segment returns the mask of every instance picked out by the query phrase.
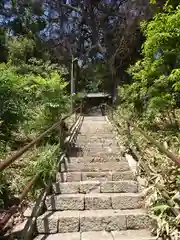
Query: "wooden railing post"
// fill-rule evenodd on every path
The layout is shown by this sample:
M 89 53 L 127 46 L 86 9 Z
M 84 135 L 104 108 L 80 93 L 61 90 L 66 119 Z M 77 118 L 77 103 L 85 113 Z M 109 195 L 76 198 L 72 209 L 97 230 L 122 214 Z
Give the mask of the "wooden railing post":
M 111 110 L 111 115 L 113 121 L 114 119 L 113 107 Z

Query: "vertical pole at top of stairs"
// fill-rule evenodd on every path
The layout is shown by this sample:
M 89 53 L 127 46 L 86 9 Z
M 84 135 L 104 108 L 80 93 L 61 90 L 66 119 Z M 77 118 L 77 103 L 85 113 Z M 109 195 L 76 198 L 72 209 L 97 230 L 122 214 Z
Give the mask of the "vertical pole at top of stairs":
M 74 86 L 74 76 L 73 71 L 74 73 L 74 68 L 73 63 L 74 65 L 74 58 L 72 53 L 71 66 L 71 112 L 73 112 L 73 95 L 75 91 Z

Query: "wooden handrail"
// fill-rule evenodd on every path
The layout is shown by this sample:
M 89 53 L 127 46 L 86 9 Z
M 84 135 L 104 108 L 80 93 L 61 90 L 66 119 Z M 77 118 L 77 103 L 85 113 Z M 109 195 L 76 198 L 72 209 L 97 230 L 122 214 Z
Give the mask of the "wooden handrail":
M 54 124 L 54 125 L 44 132 L 34 140 L 32 141 L 28 144 L 15 153 L 14 155 L 10 156 L 4 160 L 5 161 L 0 162 L 0 171 L 2 171 L 6 168 L 12 163 L 25 153 L 25 152 L 37 143 L 45 136 L 53 130 L 58 126 L 60 125 L 61 121 L 58 122 Z
M 72 112 L 54 124 L 48 129 L 45 131 L 39 136 L 34 140 L 32 141 L 28 144 L 15 153 L 14 155 L 10 156 L 3 161 L 0 162 L 0 172 L 2 171 L 10 165 L 21 156 L 28 150 L 37 143 L 45 136 L 49 133 L 53 131 L 55 129 L 60 125 L 62 121 L 66 120 L 68 118 L 78 110 L 81 109 L 82 106 L 81 105 L 78 107 Z
M 8 222 L 12 215 L 16 213 L 17 210 L 19 205 L 24 199 L 28 194 L 31 189 L 39 178 L 40 177 L 40 173 L 39 173 L 34 177 L 33 178 L 28 184 L 23 191 L 20 197 L 19 196 L 19 200 L 18 203 L 10 207 L 9 211 L 6 214 L 4 218 L 0 221 L 0 230 L 2 230 L 1 228 L 3 228 L 7 222 Z
M 36 143 L 40 141 L 43 137 L 60 125 L 62 121 L 63 121 L 69 117 L 76 112 L 77 112 L 78 109 L 80 109 L 80 114 L 82 111 L 82 104 L 71 113 L 64 117 L 47 130 L 44 132 L 38 137 L 11 157 L 7 158 L 4 162 L 1 163 L 0 168 L 1 171 L 5 169 L 7 167 L 13 162 L 30 148 Z M 39 172 L 34 176 L 25 188 L 19 198 L 19 200 L 17 204 L 12 206 L 9 210 L 5 215 L 4 217 L 0 222 L 0 230 L 2 230 L 13 214 L 17 211 L 19 204 L 21 204 L 21 203 L 28 194 L 29 192 L 40 177 L 41 173 Z M 78 117 L 78 119 L 77 122 L 79 119 Z
M 158 150 L 164 154 L 175 163 L 178 165 L 180 165 L 180 157 L 179 157 L 174 153 L 173 152 L 168 150 L 162 145 L 157 142 L 154 138 L 147 134 L 140 128 L 134 125 L 134 123 L 133 123 L 129 120 L 124 117 L 125 116 L 119 116 L 123 119 L 132 127 L 142 134 L 144 137 L 158 148 Z M 106 108 L 107 107 L 113 112 L 114 109 L 106 104 L 104 104 Z M 118 122 L 116 120 L 116 124 L 120 129 L 120 126 Z M 114 118 L 113 121 L 115 121 Z

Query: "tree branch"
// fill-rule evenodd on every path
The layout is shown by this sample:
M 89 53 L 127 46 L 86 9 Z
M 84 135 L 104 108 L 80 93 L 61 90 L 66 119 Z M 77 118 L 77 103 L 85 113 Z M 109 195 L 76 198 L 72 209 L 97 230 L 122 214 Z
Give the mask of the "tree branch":
M 73 10 L 82 14 L 82 13 L 81 9 L 75 7 L 68 4 L 59 3 L 60 6 L 71 9 L 72 10 Z

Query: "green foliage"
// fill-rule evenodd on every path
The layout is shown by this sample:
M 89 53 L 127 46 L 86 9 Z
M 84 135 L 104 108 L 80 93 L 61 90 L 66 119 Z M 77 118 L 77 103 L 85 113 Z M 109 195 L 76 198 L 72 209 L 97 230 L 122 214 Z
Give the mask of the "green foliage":
M 47 144 L 47 145 L 40 148 L 39 150 L 39 154 L 38 154 L 34 156 L 29 160 L 29 164 L 27 166 L 24 170 L 23 175 L 24 178 L 27 183 L 38 173 L 40 173 L 40 177 L 37 182 L 34 188 L 32 193 L 34 194 L 38 194 L 37 193 L 36 191 L 41 189 L 46 185 L 47 185 L 49 180 L 52 180 L 52 178 L 56 170 L 57 162 L 57 158 L 60 151 L 60 147 L 58 143 L 58 145 L 51 145 Z
M 0 208 L 4 207 L 5 203 L 9 197 L 8 195 L 10 195 L 9 185 L 7 181 L 6 176 L 4 173 L 0 173 Z
M 120 97 L 125 107 L 132 111 L 134 116 L 146 119 L 150 123 L 154 119 L 165 116 L 171 123 L 172 117 L 169 116 L 174 114 L 174 110 L 179 104 L 180 90 L 180 80 L 179 76 L 180 70 L 180 34 L 179 30 L 180 26 L 180 11 L 178 9 L 169 13 L 165 13 L 157 14 L 151 22 L 142 24 L 142 29 L 146 38 L 146 40 L 142 48 L 143 59 L 139 61 L 128 69 L 128 73 L 132 76 L 132 82 L 119 88 L 119 93 Z
M 45 54 L 37 54 L 38 43 L 27 35 L 24 37 L 20 36 L 12 38 L 4 42 L 4 47 L 6 46 L 8 50 L 8 62 L 0 64 L 0 149 L 1 158 L 5 158 L 12 150 L 17 150 L 45 130 L 50 127 L 64 114 L 68 111 L 70 100 L 66 93 L 66 88 L 67 84 L 64 80 L 63 75 L 68 72 L 64 67 L 53 64 L 45 58 L 39 58 Z M 41 142 L 39 148 L 34 150 L 27 158 L 24 155 L 22 159 L 15 160 L 17 161 L 0 175 L 0 207 L 8 207 L 8 200 L 15 194 L 19 195 L 30 180 L 40 171 L 41 175 L 33 191 L 33 195 L 36 196 L 41 188 L 43 188 L 48 181 L 52 177 L 57 161 L 57 155 L 60 149 L 59 145 L 54 145 L 58 139 L 57 132 L 54 131 Z
M 165 11 L 171 11 L 172 10 L 179 5 L 179 0 L 167 0 L 164 5 L 163 8 Z M 150 3 L 153 4 L 159 3 L 162 4 L 162 2 L 159 0 L 150 0 Z
M 35 43 L 32 39 L 25 37 L 15 37 L 17 38 L 13 38 L 8 41 L 9 59 L 10 63 L 15 64 L 20 64 L 18 63 L 26 62 L 29 58 L 33 56 L 33 51 L 35 47 Z
M 10 67 L 4 64 L 1 64 L 0 67 L 1 74 L 0 77 L 0 117 L 1 123 L 0 130 L 2 134 L 6 135 L 7 138 L 9 136 L 11 131 L 13 130 L 17 130 L 18 124 L 22 123 L 25 120 L 24 111 L 26 101 L 25 100 L 23 90 L 21 86 L 23 85 L 26 78 L 25 78 L 14 73 Z
M 81 71 L 81 75 L 79 81 L 79 89 L 89 93 L 90 92 L 100 92 L 105 91 L 107 87 L 105 83 L 107 82 L 105 81 L 106 75 L 106 68 L 105 64 L 100 62 L 101 63 L 95 63 L 83 68 Z
M 180 146 L 179 137 L 179 123 L 178 118 L 179 114 L 180 82 L 180 31 L 180 9 L 172 10 L 171 6 L 170 8 L 166 9 L 166 13 L 161 13 L 156 15 L 153 20 L 148 23 L 144 21 L 141 25 L 142 30 L 146 39 L 142 47 L 142 59 L 138 61 L 128 69 L 128 73 L 132 78 L 130 83 L 119 87 L 119 95 L 122 102 L 121 107 L 129 118 L 133 119 L 135 125 L 140 125 L 146 133 L 146 132 L 163 145 L 174 152 L 179 153 Z M 150 143 L 145 141 L 145 139 L 140 133 L 133 131 L 132 135 L 126 140 L 126 144 L 135 155 L 139 161 L 140 173 L 148 179 L 150 187 L 150 195 L 147 204 L 152 217 L 156 220 L 157 225 L 155 229 L 158 235 L 165 237 L 173 235 L 175 231 L 178 231 L 176 216 L 172 213 L 172 207 L 169 201 L 174 201 L 179 189 L 179 167 L 173 164 Z M 162 193 L 165 188 L 169 196 L 169 200 Z M 179 200 L 173 206 L 179 210 Z M 160 190 L 156 185 L 156 183 L 162 187 Z M 122 116 L 118 116 L 119 122 Z M 123 123 L 119 124 L 123 127 Z M 123 134 L 127 134 L 127 130 Z
M 62 77 L 57 73 L 59 72 L 55 72 L 50 75 L 50 76 L 46 81 L 45 87 L 43 91 L 43 96 L 44 94 L 43 100 L 45 107 L 46 114 L 52 119 L 52 123 L 53 122 L 57 121 L 62 114 L 63 113 L 68 109 L 70 101 L 68 96 L 64 95 L 64 89 L 67 85 L 67 83 L 64 83 Z
M 12 131 L 18 130 L 19 126 L 26 121 L 33 118 L 32 112 L 37 106 L 41 106 L 41 113 L 45 116 L 44 122 L 48 123 L 43 127 L 45 128 L 53 124 L 68 108 L 69 99 L 65 93 L 65 88 L 67 84 L 65 83 L 61 74 L 56 71 L 50 70 L 43 74 L 46 78 L 36 74 L 30 72 L 29 74 L 23 75 L 16 72 L 16 68 L 12 67 L 9 63 L 7 65 L 3 64 L 0 65 L 1 74 L 0 79 L 0 114 L 1 126 L 0 131 L 7 140 L 10 136 Z M 42 68 L 39 69 L 42 71 Z
M 157 235 L 158 237 L 162 236 L 166 237 L 167 236 L 171 236 L 175 235 L 177 227 L 177 222 L 175 217 L 174 216 L 172 209 L 165 198 L 163 196 L 161 192 L 156 186 L 157 185 L 151 185 L 147 191 L 148 193 L 149 191 L 149 195 L 146 201 L 147 207 L 148 205 L 150 215 L 152 219 L 154 219 L 157 225 Z M 172 196 L 169 201 L 173 201 L 173 200 L 176 195 L 176 194 L 172 195 Z M 177 209 L 179 208 L 178 204 L 176 204 L 175 203 L 174 208 Z

